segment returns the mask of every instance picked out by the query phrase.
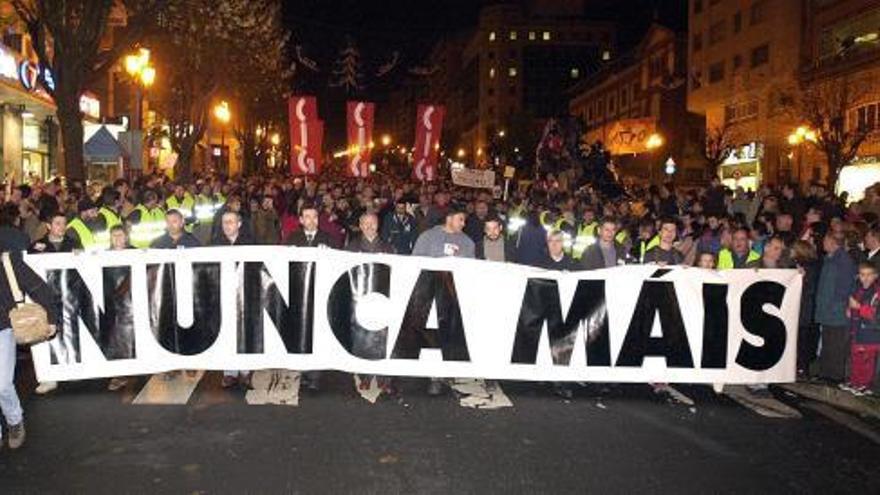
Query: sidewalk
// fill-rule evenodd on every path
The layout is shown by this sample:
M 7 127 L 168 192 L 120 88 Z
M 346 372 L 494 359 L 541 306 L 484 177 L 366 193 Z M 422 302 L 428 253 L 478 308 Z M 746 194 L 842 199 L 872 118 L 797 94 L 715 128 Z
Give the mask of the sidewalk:
M 875 419 L 880 419 L 880 396 L 857 396 L 833 386 L 817 383 L 797 382 L 799 383 L 781 384 L 777 385 L 783 389 L 806 398 L 825 403 L 840 409 Z

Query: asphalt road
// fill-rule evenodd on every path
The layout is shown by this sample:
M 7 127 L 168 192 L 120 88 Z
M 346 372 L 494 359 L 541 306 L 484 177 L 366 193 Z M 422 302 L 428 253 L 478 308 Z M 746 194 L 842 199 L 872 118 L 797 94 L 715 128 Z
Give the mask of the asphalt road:
M 138 380 L 121 393 L 105 392 L 103 380 L 66 384 L 50 397 L 25 397 L 28 443 L 19 451 L 0 450 L 0 493 L 456 493 L 880 493 L 880 444 L 804 407 L 802 419 L 768 419 L 704 387 L 680 387 L 697 403 L 693 408 L 657 397 L 646 385 L 622 385 L 603 392 L 596 386 L 579 389 L 571 402 L 552 395 L 544 384 L 502 383 L 502 387 L 515 406 L 494 411 L 463 408 L 451 394 L 436 398 L 425 396 L 423 380 L 403 379 L 401 395 L 370 404 L 356 394 L 350 378 L 338 372 L 326 377 L 322 393 L 302 395 L 298 407 L 247 404 L 242 391 L 222 391 L 217 373 L 209 373 L 185 406 L 131 405 L 131 399 L 146 379 Z M 775 395 L 796 406 L 798 399 L 774 390 Z M 30 380 L 22 376 L 22 387 L 31 388 Z

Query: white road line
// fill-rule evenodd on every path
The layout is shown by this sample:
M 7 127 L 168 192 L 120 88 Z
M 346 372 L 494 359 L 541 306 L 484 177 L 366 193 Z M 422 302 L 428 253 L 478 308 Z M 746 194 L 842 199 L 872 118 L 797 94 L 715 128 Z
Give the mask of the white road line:
M 165 373 L 153 375 L 141 390 L 131 404 L 144 405 L 165 405 L 174 404 L 181 405 L 187 403 L 206 372 L 199 370 L 192 376 L 186 372 Z
M 268 404 L 298 406 L 301 375 L 299 372 L 287 370 L 261 370 L 252 372 L 251 381 L 251 389 L 246 392 L 245 399 L 249 405 L 259 405 Z

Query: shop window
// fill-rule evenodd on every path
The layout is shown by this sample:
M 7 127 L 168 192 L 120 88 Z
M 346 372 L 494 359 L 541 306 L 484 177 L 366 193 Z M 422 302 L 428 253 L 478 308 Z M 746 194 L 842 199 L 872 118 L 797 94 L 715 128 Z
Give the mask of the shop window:
M 709 68 L 709 83 L 712 84 L 720 82 L 724 79 L 724 75 L 725 69 L 723 61 L 711 65 Z
M 855 113 L 855 121 L 858 129 L 863 132 L 871 132 L 877 130 L 880 126 L 878 122 L 878 103 L 873 103 L 856 108 Z
M 517 75 L 517 68 L 515 67 L 511 67 L 508 69 L 508 73 L 509 77 L 516 77 Z
M 695 53 L 701 51 L 703 47 L 703 36 L 701 32 L 693 34 L 692 42 L 693 52 Z
M 537 35 L 535 31 L 530 31 L 528 34 L 528 38 L 530 41 L 534 41 L 537 39 Z
M 496 33 L 495 31 L 491 31 L 489 34 L 488 38 L 490 42 L 494 42 L 496 39 Z
M 765 64 L 769 62 L 769 44 L 765 44 L 760 46 L 753 49 L 751 53 L 751 67 L 753 68 L 758 67 Z
M 544 31 L 542 34 L 542 39 L 545 41 L 550 41 L 551 39 L 551 32 L 547 31 Z
M 721 42 L 725 38 L 726 34 L 726 21 L 722 20 L 711 25 L 709 29 L 709 45 L 711 46 Z
M 509 34 L 509 39 L 512 41 L 516 41 L 518 38 L 518 32 L 516 31 L 510 31 Z

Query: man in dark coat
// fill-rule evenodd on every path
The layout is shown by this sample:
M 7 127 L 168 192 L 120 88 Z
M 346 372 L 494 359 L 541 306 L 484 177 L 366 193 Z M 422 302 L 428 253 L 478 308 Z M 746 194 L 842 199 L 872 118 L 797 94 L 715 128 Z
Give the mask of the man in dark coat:
M 626 263 L 627 253 L 626 248 L 615 239 L 618 227 L 617 220 L 611 217 L 603 219 L 599 226 L 598 241 L 587 247 L 581 259 L 580 264 L 582 270 L 593 270 L 611 267 Z

